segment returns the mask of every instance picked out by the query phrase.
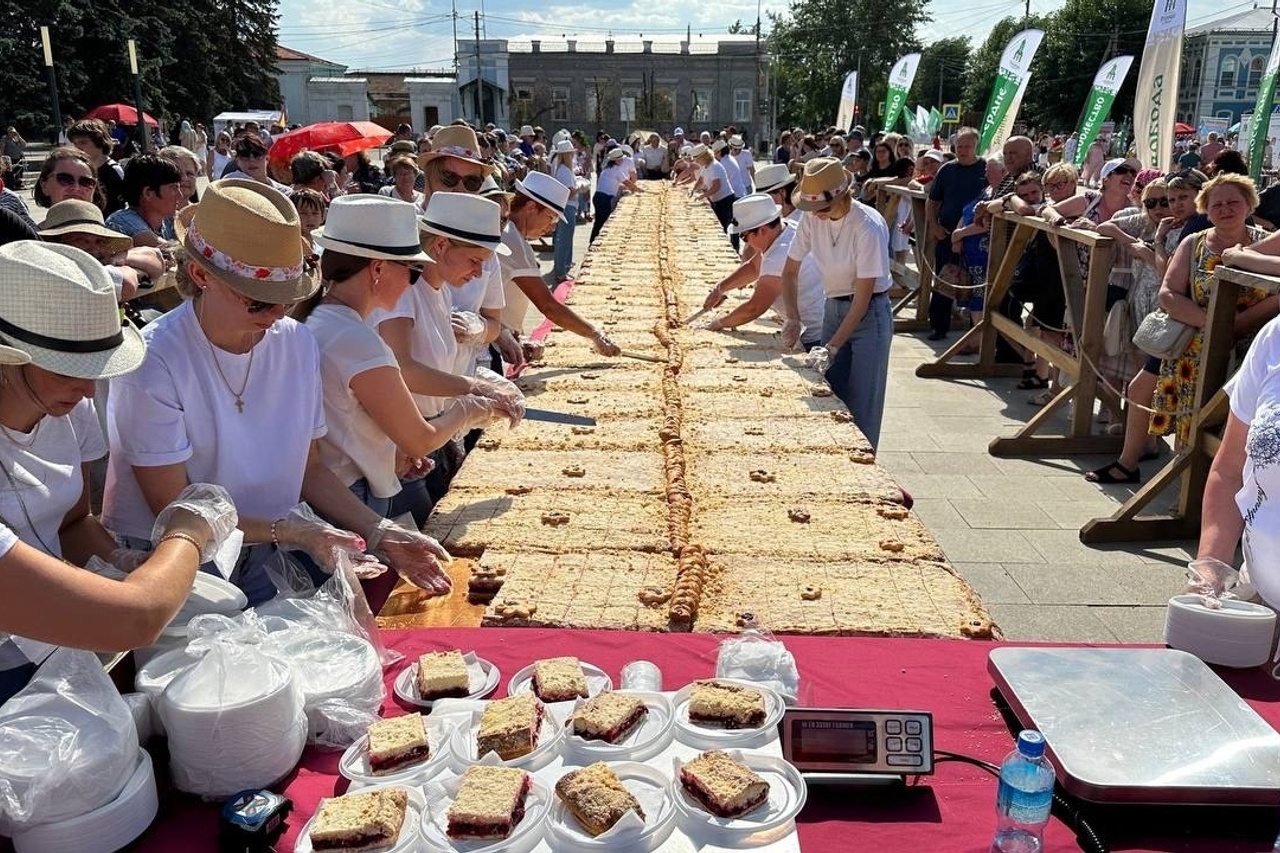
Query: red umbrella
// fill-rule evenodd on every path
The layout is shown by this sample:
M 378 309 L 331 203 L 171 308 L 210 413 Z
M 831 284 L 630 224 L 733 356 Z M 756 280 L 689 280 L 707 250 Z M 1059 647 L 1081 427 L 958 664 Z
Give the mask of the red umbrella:
M 1176 122 L 1174 129 L 1176 134 L 1188 134 L 1196 132 L 1195 128 L 1183 122 Z
M 392 132 L 372 122 L 366 121 L 324 122 L 297 129 L 276 137 L 270 149 L 270 159 L 285 164 L 295 155 L 304 150 L 332 150 L 344 157 L 359 151 L 382 146 L 393 136 Z
M 99 119 L 103 121 L 114 121 L 118 124 L 125 125 L 134 125 L 138 124 L 136 108 L 128 105 L 117 103 L 97 107 L 86 114 L 85 118 L 92 119 Z M 147 125 L 158 126 L 157 120 L 144 112 L 143 119 Z

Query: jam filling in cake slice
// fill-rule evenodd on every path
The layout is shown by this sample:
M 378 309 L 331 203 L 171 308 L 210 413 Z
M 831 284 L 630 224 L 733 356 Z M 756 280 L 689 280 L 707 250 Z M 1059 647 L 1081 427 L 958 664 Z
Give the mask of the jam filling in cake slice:
M 532 694 L 522 693 L 508 698 L 491 702 L 485 707 L 477 735 L 477 757 L 481 758 L 491 750 L 504 760 L 521 757 L 533 751 L 536 747 L 545 710 L 541 702 Z
M 531 777 L 525 771 L 513 768 L 474 766 L 467 770 L 457 796 L 448 810 L 446 833 L 452 840 L 494 840 L 508 837 L 524 816 L 527 796 L 532 786 Z
M 578 657 L 566 656 L 535 661 L 532 682 L 533 692 L 545 702 L 567 701 L 588 696 L 588 685 Z
M 747 766 L 736 761 L 723 751 L 707 751 L 680 767 L 679 779 L 683 789 L 708 812 L 719 817 L 729 818 L 742 816 L 756 809 L 768 799 L 770 785 Z
M 631 734 L 647 717 L 648 709 L 642 700 L 635 696 L 609 691 L 605 691 L 588 700 L 571 716 L 574 734 L 589 740 L 600 740 L 610 744 L 617 744 Z
M 387 774 L 412 764 L 424 761 L 430 757 L 430 748 L 421 714 L 416 712 L 399 717 L 379 721 L 369 726 L 368 731 L 370 769 L 374 775 Z
M 396 788 L 323 799 L 309 833 L 313 850 L 328 853 L 370 853 L 392 847 L 397 842 L 406 814 L 408 798 L 405 789 Z
M 699 725 L 732 729 L 756 728 L 762 725 L 767 717 L 764 696 L 760 691 L 745 686 L 714 680 L 696 681 L 689 696 L 688 711 L 690 721 Z

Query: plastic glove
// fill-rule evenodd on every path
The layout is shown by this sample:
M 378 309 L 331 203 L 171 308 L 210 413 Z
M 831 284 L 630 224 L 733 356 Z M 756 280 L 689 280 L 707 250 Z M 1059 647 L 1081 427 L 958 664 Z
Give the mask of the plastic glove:
M 801 324 L 798 320 L 792 319 L 784 320 L 781 336 L 783 345 L 788 350 L 793 350 L 799 342 L 801 334 Z
M 1229 593 L 1239 582 L 1239 575 L 1233 567 L 1215 558 L 1199 558 L 1188 563 L 1186 578 L 1186 592 L 1201 595 L 1205 606 L 1211 609 L 1221 608 L 1221 597 L 1233 597 Z
M 713 288 L 709 293 L 702 305 L 702 309 L 711 309 L 717 307 L 726 301 L 726 296 L 720 292 L 718 288 Z
M 127 574 L 131 573 L 152 556 L 151 552 L 125 548 L 112 550 L 106 562 L 117 569 Z
M 718 331 L 723 328 L 720 317 L 711 319 L 698 321 L 690 324 L 690 328 L 696 330 Z
M 482 397 L 475 395 L 467 395 L 459 397 L 455 397 L 443 413 L 447 414 L 456 409 L 462 410 L 463 416 L 463 423 L 458 431 L 464 434 L 474 429 L 483 429 L 491 424 L 500 417 L 507 416 L 501 409 L 497 401 L 487 397 Z
M 511 330 L 503 328 L 495 340 L 494 345 L 504 362 L 513 366 L 518 366 L 526 360 L 522 347 Z
M 455 339 L 461 344 L 478 344 L 482 342 L 486 331 L 486 324 L 484 318 L 473 312 L 452 312 L 451 317 L 451 325 Z
M 805 366 L 814 370 L 821 375 L 825 375 L 831 365 L 832 357 L 830 351 L 824 346 L 818 346 L 808 352 L 805 358 Z
M 521 341 L 521 348 L 525 360 L 529 362 L 541 361 L 544 357 L 545 353 L 545 344 L 539 341 Z
M 179 531 L 193 535 L 199 540 L 203 537 L 203 547 L 201 551 L 201 563 L 210 561 L 238 524 L 238 515 L 229 495 L 221 486 L 201 483 L 194 483 L 187 486 L 178 497 L 160 512 L 154 524 L 151 539 L 153 546 L 158 544 L 166 533 Z
M 309 554 L 326 574 L 333 574 L 339 567 L 339 554 L 346 554 L 351 561 L 358 577 L 365 578 L 377 577 L 387 569 L 375 559 L 365 555 L 365 541 L 357 534 L 336 528 L 318 517 L 307 504 L 303 503 L 295 507 L 284 517 L 275 522 L 274 529 L 277 544 L 287 550 L 300 550 Z
M 475 393 L 496 400 L 500 406 L 511 418 L 511 427 L 514 428 L 523 419 L 525 410 L 525 396 L 514 383 L 485 367 L 477 367 L 476 372 L 477 383 L 483 383 L 482 390 L 478 388 Z
M 593 349 L 599 354 L 608 357 L 615 357 L 620 354 L 621 348 L 613 342 L 601 330 L 593 330 L 591 337 Z
M 429 456 L 412 458 L 397 452 L 396 472 L 399 479 L 404 480 L 413 480 L 420 479 L 428 475 L 435 467 L 435 461 Z
M 434 594 L 447 594 L 452 588 L 451 580 L 444 568 L 451 560 L 450 556 L 437 541 L 425 535 L 396 525 L 387 519 L 381 519 L 367 537 L 368 550 L 390 565 L 402 578 L 419 588 Z

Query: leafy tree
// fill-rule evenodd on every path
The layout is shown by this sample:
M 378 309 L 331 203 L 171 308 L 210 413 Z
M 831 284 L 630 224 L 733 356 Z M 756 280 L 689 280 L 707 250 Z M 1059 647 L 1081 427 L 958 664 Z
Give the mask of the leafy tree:
M 740 19 L 736 19 L 728 28 L 727 32 L 730 34 L 740 34 L 757 35 L 760 28 L 760 21 L 749 24 L 744 24 Z
M 925 0 L 796 0 L 787 14 L 771 14 L 772 29 L 769 42 L 779 70 L 778 117 L 779 125 L 798 124 L 809 127 L 830 124 L 836 116 L 842 84 L 846 74 L 861 65 L 858 102 L 862 124 L 875 112 L 874 105 L 884 100 L 890 68 L 903 55 L 919 48 L 915 33 L 918 26 L 929 21 Z
M 914 83 L 908 95 L 907 104 L 935 105 L 941 111 L 943 103 L 962 103 L 965 110 L 975 110 L 974 104 L 962 102 L 963 91 L 968 77 L 971 48 L 970 38 L 962 36 L 942 39 L 924 47 Z

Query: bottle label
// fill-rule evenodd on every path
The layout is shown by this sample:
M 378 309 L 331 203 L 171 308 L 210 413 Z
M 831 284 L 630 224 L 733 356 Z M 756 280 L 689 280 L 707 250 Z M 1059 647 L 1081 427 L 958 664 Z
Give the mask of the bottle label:
M 1001 777 L 998 788 L 997 805 L 999 813 L 1006 816 L 1014 822 L 1024 825 L 1042 825 L 1048 821 L 1052 804 L 1053 789 L 1034 791 L 1019 789 Z

